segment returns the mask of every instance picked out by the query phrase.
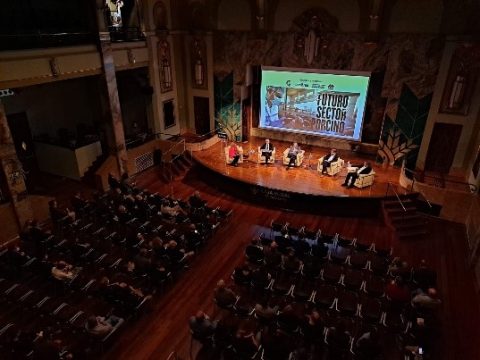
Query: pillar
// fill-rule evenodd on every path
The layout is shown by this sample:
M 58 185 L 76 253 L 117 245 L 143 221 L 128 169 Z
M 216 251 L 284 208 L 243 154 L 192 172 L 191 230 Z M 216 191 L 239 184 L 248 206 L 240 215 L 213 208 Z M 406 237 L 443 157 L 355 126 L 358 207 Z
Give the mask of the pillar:
M 127 172 L 127 156 L 123 123 L 117 85 L 113 52 L 111 46 L 110 35 L 107 28 L 105 20 L 105 9 L 103 1 L 97 1 L 97 20 L 99 32 L 99 48 L 101 55 L 107 97 L 104 102 L 105 110 L 105 119 L 108 123 L 107 129 L 111 133 L 107 135 L 109 152 L 116 157 L 118 173 L 120 175 Z
M 26 220 L 33 218 L 33 213 L 28 196 L 24 179 L 22 166 L 17 156 L 14 143 L 10 132 L 4 107 L 0 99 L 0 165 L 7 181 L 7 194 L 14 211 L 15 217 L 17 221 L 18 228 L 21 229 Z

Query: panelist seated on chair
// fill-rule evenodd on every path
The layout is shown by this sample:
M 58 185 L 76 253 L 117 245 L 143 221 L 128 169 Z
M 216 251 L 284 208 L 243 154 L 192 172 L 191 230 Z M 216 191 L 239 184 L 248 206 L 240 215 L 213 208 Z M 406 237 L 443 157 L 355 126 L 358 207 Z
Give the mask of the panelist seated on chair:
M 270 143 L 269 139 L 266 139 L 264 144 L 259 147 L 258 152 L 258 162 L 267 164 L 270 163 L 275 163 L 275 149 L 274 144 Z
M 238 166 L 238 163 L 242 163 L 243 161 L 243 150 L 241 146 L 237 146 L 233 141 L 230 145 L 225 148 L 225 155 L 227 164 L 229 164 L 233 166 Z
M 372 174 L 373 170 L 370 163 L 368 162 L 364 162 L 363 165 L 357 165 L 351 166 L 351 165 L 347 167 L 348 171 L 348 173 L 344 183 L 341 185 L 349 188 L 352 188 L 358 179 L 362 176 Z
M 293 143 L 292 146 L 286 149 L 283 154 L 283 161 L 284 165 L 287 165 L 287 170 L 291 167 L 296 166 L 298 166 L 297 167 L 301 165 L 303 161 L 305 151 L 301 149 L 297 143 Z
M 339 157 L 336 151 L 336 149 L 332 149 L 330 153 L 322 157 L 318 160 L 318 164 L 317 169 L 323 175 L 327 174 L 332 176 L 340 172 L 342 167 L 344 164 L 344 160 Z

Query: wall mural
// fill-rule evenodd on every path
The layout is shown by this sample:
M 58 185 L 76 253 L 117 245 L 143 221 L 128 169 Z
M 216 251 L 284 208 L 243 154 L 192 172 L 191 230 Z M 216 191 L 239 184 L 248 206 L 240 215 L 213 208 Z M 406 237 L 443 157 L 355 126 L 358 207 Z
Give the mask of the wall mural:
M 410 90 L 408 86 L 404 86 L 402 93 L 399 100 L 397 113 L 395 118 L 391 119 L 388 115 L 385 116 L 383 128 L 379 144 L 378 156 L 380 161 L 391 165 L 400 166 L 403 160 L 405 160 L 405 166 L 410 169 L 414 170 L 418 154 L 418 150 L 420 146 L 432 98 L 432 93 L 420 99 Z
M 373 112 L 374 118 L 366 118 L 362 139 L 372 143 L 378 143 L 381 133 L 383 119 L 396 119 L 401 97 L 405 84 L 416 99 L 422 99 L 433 93 L 444 43 L 443 39 L 430 34 L 392 34 L 380 43 L 374 45 L 366 44 L 361 34 L 336 33 L 336 19 L 324 9 L 311 9 L 299 16 L 292 24 L 293 33 L 267 32 L 260 37 L 253 38 L 249 32 L 217 32 L 214 37 L 214 75 L 233 72 L 232 90 L 235 101 L 240 102 L 241 87 L 245 82 L 246 64 L 303 68 L 334 69 L 371 72 L 379 81 L 372 81 L 367 106 L 376 110 L 366 114 L 371 117 Z M 315 38 L 313 52 L 306 50 L 305 41 Z M 302 27 L 302 18 L 305 22 L 309 15 L 317 17 Z M 384 111 L 382 115 L 377 114 L 378 106 Z M 314 34 L 309 32 L 314 28 Z
M 227 134 L 230 141 L 240 141 L 242 137 L 242 125 L 241 108 L 240 103 L 234 101 L 233 88 L 233 73 L 221 74 L 217 74 L 214 78 L 215 115 L 215 128 L 224 132 Z

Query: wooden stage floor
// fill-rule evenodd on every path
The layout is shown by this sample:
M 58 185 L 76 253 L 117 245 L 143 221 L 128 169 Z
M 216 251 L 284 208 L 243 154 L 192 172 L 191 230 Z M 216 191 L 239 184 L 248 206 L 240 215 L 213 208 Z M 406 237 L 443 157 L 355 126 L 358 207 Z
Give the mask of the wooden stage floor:
M 331 149 L 309 146 L 301 146 L 305 151 L 305 157 L 301 167 L 291 169 L 287 171 L 282 161 L 282 153 L 291 143 L 272 141 L 277 150 L 275 164 L 267 165 L 257 163 L 257 152 L 249 156 L 249 159 L 235 167 L 226 164 L 224 154 L 224 144 L 219 142 L 209 148 L 191 153 L 194 159 L 203 166 L 215 172 L 242 182 L 271 189 L 289 192 L 325 196 L 350 197 L 367 197 L 382 198 L 386 196 L 389 183 L 393 184 L 398 192 L 402 194 L 406 194 L 406 189 L 400 187 L 398 183 L 400 169 L 392 167 L 386 167 L 376 164 L 374 158 L 345 150 L 337 150 L 341 158 L 354 164 L 361 164 L 365 161 L 370 161 L 375 172 L 375 180 L 373 185 L 362 189 L 354 188 L 348 189 L 341 186 L 347 174 L 346 168 L 334 176 L 322 176 L 317 170 L 318 159 L 328 153 Z M 263 143 L 264 139 L 252 137 L 249 142 L 241 144 L 245 154 L 252 150 L 256 150 Z M 394 192 L 390 191 L 388 195 L 392 196 Z M 307 159 L 311 153 L 311 159 Z

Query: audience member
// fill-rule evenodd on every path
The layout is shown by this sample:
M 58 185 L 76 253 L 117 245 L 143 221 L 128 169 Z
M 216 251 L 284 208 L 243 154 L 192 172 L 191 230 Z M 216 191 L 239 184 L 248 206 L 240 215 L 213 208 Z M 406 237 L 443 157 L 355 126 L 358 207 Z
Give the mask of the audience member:
M 108 176 L 108 182 L 110 189 L 110 190 L 114 190 L 118 188 L 120 188 L 120 183 L 116 177 L 111 173 L 109 173 Z
M 214 298 L 216 302 L 219 307 L 227 308 L 233 306 L 236 300 L 236 295 L 230 288 L 226 287 L 225 281 L 221 279 L 217 282 L 217 286 L 214 291 Z
M 277 314 L 278 310 L 278 306 L 273 306 L 275 307 L 270 306 L 266 297 L 262 297 L 260 301 L 255 305 L 254 310 L 255 314 L 259 319 L 269 321 L 274 319 Z
M 190 206 L 194 209 L 196 209 L 204 207 L 206 203 L 201 197 L 199 191 L 195 191 L 189 199 L 188 201 Z
M 417 286 L 423 289 L 426 290 L 431 287 L 436 287 L 436 281 L 437 275 L 435 271 L 428 267 L 426 260 L 422 259 L 419 267 L 414 270 L 413 275 L 413 281 L 419 285 Z
M 437 297 L 437 292 L 435 288 L 428 288 L 426 292 L 421 289 L 419 289 L 415 292 L 411 302 L 413 307 L 423 309 L 435 309 L 442 303 Z
M 233 348 L 236 354 L 237 354 L 242 358 L 250 359 L 257 352 L 259 344 L 256 339 L 252 332 L 247 332 L 242 329 L 238 329 L 233 340 Z
M 278 251 L 278 246 L 276 242 L 274 241 L 269 245 L 271 246 L 265 246 L 263 247 L 264 253 L 264 257 L 266 265 L 271 268 L 275 268 L 282 263 L 282 256 L 279 250 Z
M 121 318 L 117 317 L 113 315 L 111 315 L 107 318 L 100 316 L 90 316 L 87 320 L 85 327 L 88 333 L 98 337 L 103 337 L 107 335 L 116 327 L 125 321 Z
M 76 272 L 73 266 L 69 264 L 64 261 L 59 261 L 54 264 L 54 265 L 51 270 L 51 273 L 54 278 L 61 281 L 68 281 L 72 280 L 75 276 L 77 271 Z
M 307 344 L 311 345 L 317 343 L 317 341 L 323 337 L 324 325 L 320 313 L 315 309 L 305 316 L 304 321 L 302 325 L 302 331 L 304 335 L 304 338 Z
M 75 212 L 71 211 L 67 208 L 60 208 L 56 200 L 51 200 L 49 203 L 50 218 L 56 223 L 63 221 L 70 222 L 76 221 L 75 220 Z
M 402 278 L 398 276 L 393 280 L 388 283 L 385 289 L 385 294 L 391 301 L 397 305 L 402 305 L 409 302 L 411 298 L 409 289 L 407 285 L 403 282 Z
M 233 277 L 236 283 L 245 285 L 246 284 L 250 284 L 252 277 L 252 273 L 249 267 L 246 264 L 239 267 L 235 268 L 233 275 Z
M 345 321 L 342 320 L 338 322 L 337 327 L 333 326 L 328 329 L 327 336 L 327 342 L 329 346 L 329 359 L 344 359 L 345 353 L 349 348 L 350 338 L 350 334 L 347 330 Z
M 298 329 L 299 323 L 299 319 L 295 313 L 294 309 L 293 308 L 290 304 L 287 304 L 278 315 L 277 320 L 279 326 L 284 330 L 289 333 L 291 333 Z
M 191 317 L 189 324 L 194 337 L 199 340 L 203 343 L 207 342 L 209 338 L 213 335 L 216 327 L 216 323 L 211 321 L 209 317 L 202 311 L 198 311 L 196 315 Z
M 378 358 L 381 353 L 381 349 L 378 336 L 378 332 L 376 328 L 372 328 L 370 331 L 366 332 L 357 339 L 355 346 L 355 351 L 356 357 L 360 360 L 374 360 Z

